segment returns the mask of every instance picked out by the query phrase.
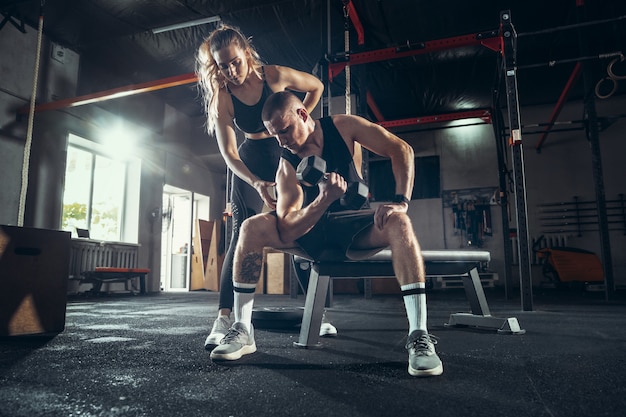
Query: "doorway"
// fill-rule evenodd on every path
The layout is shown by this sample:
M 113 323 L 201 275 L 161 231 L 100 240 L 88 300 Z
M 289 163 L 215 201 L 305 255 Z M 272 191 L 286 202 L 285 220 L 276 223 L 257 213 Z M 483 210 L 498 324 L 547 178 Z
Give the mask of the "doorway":
M 195 232 L 194 223 L 200 220 L 209 220 L 210 197 L 175 187 L 166 184 L 163 189 L 163 217 L 161 259 L 161 270 L 160 285 L 161 291 L 170 292 L 185 292 L 190 290 L 192 244 Z

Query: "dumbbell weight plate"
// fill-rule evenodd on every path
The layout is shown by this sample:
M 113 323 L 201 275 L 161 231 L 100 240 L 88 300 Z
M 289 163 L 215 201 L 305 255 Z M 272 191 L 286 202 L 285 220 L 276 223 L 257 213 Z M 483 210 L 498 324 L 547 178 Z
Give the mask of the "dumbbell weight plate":
M 345 194 L 340 201 L 342 206 L 347 207 L 345 208 L 356 210 L 361 209 L 367 200 L 369 195 L 369 190 L 368 186 L 362 183 L 358 182 L 354 182 L 349 184 Z
M 303 158 L 298 165 L 296 169 L 296 176 L 299 182 L 306 186 L 313 186 L 323 179 L 326 172 L 326 164 L 325 160 L 312 154 L 311 156 Z

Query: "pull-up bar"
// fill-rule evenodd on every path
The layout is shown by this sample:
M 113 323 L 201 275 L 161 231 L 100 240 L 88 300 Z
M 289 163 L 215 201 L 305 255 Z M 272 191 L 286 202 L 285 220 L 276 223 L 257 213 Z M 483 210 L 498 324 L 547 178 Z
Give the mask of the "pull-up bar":
M 329 80 L 332 81 L 334 77 L 340 73 L 348 65 L 356 65 L 411 56 L 455 48 L 470 46 L 483 46 L 497 52 L 502 51 L 502 41 L 498 30 L 494 30 L 485 32 L 442 39 L 399 46 L 351 54 L 342 54 L 331 57 L 329 57 L 329 61 L 335 61 L 329 63 Z

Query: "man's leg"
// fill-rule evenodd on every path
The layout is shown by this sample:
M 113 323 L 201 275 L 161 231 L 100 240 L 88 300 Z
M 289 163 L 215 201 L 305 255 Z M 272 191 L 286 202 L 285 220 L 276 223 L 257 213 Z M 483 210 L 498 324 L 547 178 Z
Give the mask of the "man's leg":
M 205 349 L 209 351 L 216 347 L 231 327 L 233 323 L 231 316 L 234 302 L 233 287 L 233 272 L 234 254 L 240 232 L 240 227 L 245 220 L 262 211 L 264 203 L 254 188 L 233 174 L 232 179 L 231 207 L 232 211 L 232 230 L 231 239 L 226 254 L 222 268 L 220 278 L 220 285 L 218 315 L 213 324 L 211 332 L 205 340 Z
M 254 330 L 251 322 L 255 290 L 261 274 L 263 254 L 263 248 L 267 246 L 279 249 L 289 247 L 281 241 L 278 235 L 275 216 L 269 213 L 265 213 L 250 218 L 243 223 L 240 232 L 239 240 L 236 247 L 233 269 L 234 303 L 233 311 L 235 322 L 218 346 L 211 353 L 211 359 L 232 360 L 238 359 L 243 355 L 249 354 L 256 351 L 256 345 L 254 339 Z
M 392 253 L 392 261 L 396 277 L 400 285 L 409 323 L 409 333 L 406 347 L 409 352 L 409 363 L 408 372 L 414 376 L 427 376 L 440 375 L 443 371 L 443 366 L 433 347 L 437 341 L 429 335 L 427 329 L 427 312 L 425 288 L 425 269 L 420 247 L 412 226 L 410 219 L 405 213 L 392 213 L 381 231 L 373 226 L 365 233 L 355 239 L 355 248 L 362 247 L 378 247 L 388 245 Z

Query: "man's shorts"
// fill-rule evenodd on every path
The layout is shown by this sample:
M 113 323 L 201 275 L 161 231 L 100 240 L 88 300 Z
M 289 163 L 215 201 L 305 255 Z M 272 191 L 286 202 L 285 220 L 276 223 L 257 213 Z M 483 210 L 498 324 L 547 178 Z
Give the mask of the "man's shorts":
M 296 241 L 301 249 L 312 259 L 317 261 L 326 260 L 364 259 L 380 251 L 385 247 L 362 250 L 353 250 L 352 246 L 354 238 L 361 232 L 374 225 L 374 210 L 348 210 L 330 213 L 326 213 L 310 231 Z

